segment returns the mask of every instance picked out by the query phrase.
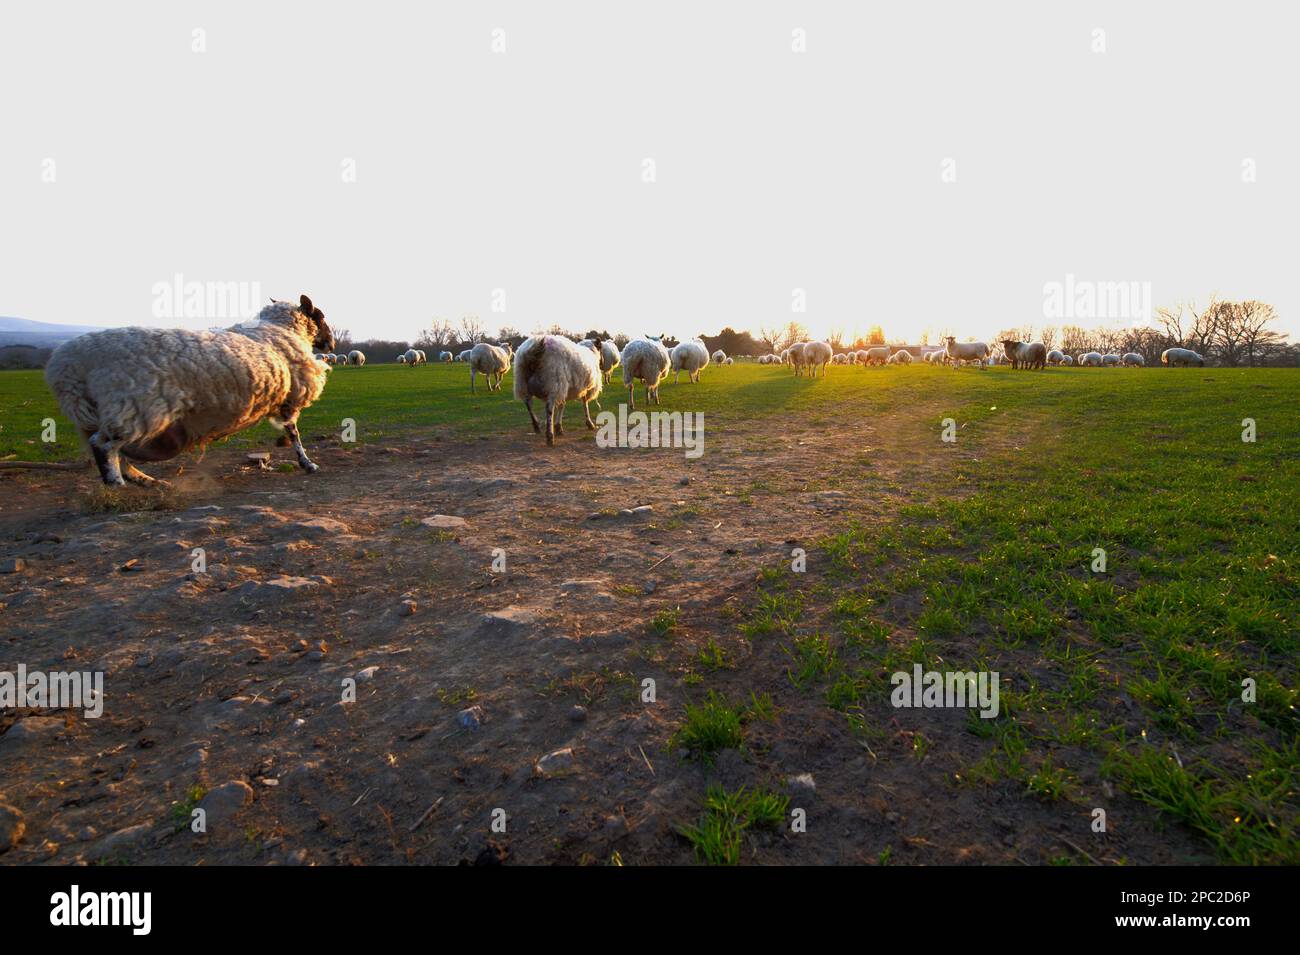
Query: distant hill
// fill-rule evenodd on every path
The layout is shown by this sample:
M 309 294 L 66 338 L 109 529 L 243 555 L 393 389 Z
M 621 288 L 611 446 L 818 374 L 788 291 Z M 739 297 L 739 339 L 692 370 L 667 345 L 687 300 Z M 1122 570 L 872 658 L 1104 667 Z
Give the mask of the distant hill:
M 47 323 L 20 318 L 0 316 L 0 347 L 8 345 L 30 345 L 36 347 L 51 347 L 86 333 L 102 330 L 101 326 Z

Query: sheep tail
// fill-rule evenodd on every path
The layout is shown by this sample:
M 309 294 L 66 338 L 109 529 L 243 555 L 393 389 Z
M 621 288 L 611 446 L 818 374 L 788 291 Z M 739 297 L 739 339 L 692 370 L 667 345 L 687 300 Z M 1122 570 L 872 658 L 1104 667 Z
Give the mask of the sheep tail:
M 546 337 L 538 338 L 537 345 L 525 352 L 519 363 L 517 378 L 521 381 L 527 382 L 534 374 L 541 362 L 547 341 Z

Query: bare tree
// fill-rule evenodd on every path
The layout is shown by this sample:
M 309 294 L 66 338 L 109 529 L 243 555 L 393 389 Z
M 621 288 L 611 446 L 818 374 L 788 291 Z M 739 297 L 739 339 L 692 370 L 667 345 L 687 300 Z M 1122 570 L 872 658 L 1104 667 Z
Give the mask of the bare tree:
M 485 328 L 477 315 L 465 315 L 460 321 L 462 340 L 471 344 L 481 341 L 485 335 Z
M 414 346 L 423 350 L 445 350 L 457 340 L 457 335 L 455 327 L 450 321 L 434 319 L 430 327 L 422 331 L 415 341 Z
M 760 325 L 756 339 L 765 349 L 767 353 L 776 353 L 783 349 L 785 338 L 785 331 L 779 327 Z

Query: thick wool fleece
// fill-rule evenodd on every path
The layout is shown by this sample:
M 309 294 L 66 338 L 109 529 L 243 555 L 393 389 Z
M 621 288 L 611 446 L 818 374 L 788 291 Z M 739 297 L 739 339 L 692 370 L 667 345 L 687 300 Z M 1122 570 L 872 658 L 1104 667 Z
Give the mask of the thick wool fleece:
M 216 332 L 141 328 L 112 329 L 80 336 L 59 347 L 48 361 L 44 377 L 63 410 L 86 438 L 99 431 L 107 440 L 120 441 L 122 454 L 141 460 L 165 460 L 180 452 L 234 434 L 269 417 L 277 423 L 291 422 L 322 393 L 330 366 L 314 359 L 312 348 L 329 330 L 291 304 L 276 302 L 263 309 L 256 319 L 234 328 Z

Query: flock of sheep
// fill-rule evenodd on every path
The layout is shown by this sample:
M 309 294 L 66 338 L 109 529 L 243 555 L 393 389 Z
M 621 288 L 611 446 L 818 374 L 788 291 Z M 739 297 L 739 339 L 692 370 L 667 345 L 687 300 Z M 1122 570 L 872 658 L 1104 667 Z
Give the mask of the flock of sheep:
M 959 343 L 950 335 L 943 346 L 929 348 L 922 345 L 919 359 L 907 348 L 884 345 L 832 354 L 831 346 L 824 342 L 803 342 L 793 344 L 781 352 L 760 356 L 758 364 L 783 364 L 792 366 L 795 374 L 825 375 L 826 365 L 864 365 L 910 364 L 916 361 L 957 367 L 967 363 L 985 367 L 1006 364 L 1015 368 L 1038 369 L 1048 365 L 1069 366 L 1073 365 L 1107 367 L 1116 366 L 1139 367 L 1147 363 L 1140 353 L 1104 354 L 1093 351 L 1080 354 L 1077 359 L 1057 349 L 1049 349 L 1041 342 L 1001 341 L 1001 351 L 983 342 Z M 1162 352 L 1161 363 L 1170 366 L 1204 366 L 1204 357 L 1189 349 L 1172 347 Z
M 297 304 L 272 300 L 254 320 L 218 332 L 131 327 L 86 334 L 60 345 L 46 365 L 45 377 L 65 416 L 75 424 L 106 485 L 156 483 L 129 461 L 164 461 L 267 420 L 282 429 L 303 470 L 318 471 L 305 452 L 296 424 L 300 413 L 322 394 L 331 365 L 364 365 L 364 353 L 334 354 L 335 340 L 322 312 L 303 294 Z M 563 429 L 563 412 L 568 401 L 581 401 L 588 428 L 594 428 L 589 407 L 620 366 L 632 409 L 638 380 L 643 385 L 645 401 L 659 404 L 659 387 L 671 371 L 676 381 L 683 371 L 694 384 L 708 364 L 729 365 L 734 361 L 720 350 L 711 353 L 699 338 L 667 348 L 658 337 L 633 339 L 620 351 L 611 340 L 601 337 L 575 342 L 561 335 L 536 335 L 525 340 L 515 352 L 508 343 L 478 343 L 456 356 L 440 351 L 439 362 L 465 361 L 470 367 L 472 393 L 479 373 L 487 378 L 489 391 L 499 391 L 512 367 L 514 396 L 525 403 L 534 431 L 544 431 L 533 410 L 533 398 L 543 402 L 548 446 Z M 1074 358 L 1038 343 L 1003 340 L 1001 356 L 983 342 L 959 343 L 950 335 L 942 348 L 923 351 L 921 360 L 933 364 L 1008 364 L 1024 368 L 1075 364 Z M 798 342 L 780 353 L 759 357 L 759 364 L 790 364 L 796 375 L 824 376 L 830 364 L 908 364 L 914 360 L 911 351 L 880 346 L 836 355 L 828 342 Z M 1142 355 L 1080 354 L 1077 364 L 1087 366 L 1143 365 Z M 1161 355 L 1164 365 L 1204 366 L 1204 358 L 1191 350 L 1171 347 Z M 425 351 L 412 348 L 398 358 L 407 366 L 427 363 Z

